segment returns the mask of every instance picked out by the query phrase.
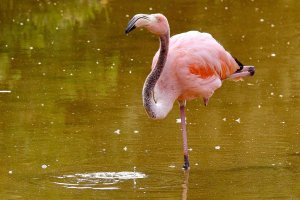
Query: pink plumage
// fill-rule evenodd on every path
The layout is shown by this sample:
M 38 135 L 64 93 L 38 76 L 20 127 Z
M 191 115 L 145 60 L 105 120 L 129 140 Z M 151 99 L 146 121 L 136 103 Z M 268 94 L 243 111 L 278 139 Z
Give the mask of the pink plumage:
M 191 100 L 197 98 L 202 97 L 206 106 L 209 99 L 213 94 L 215 90 L 221 87 L 223 80 L 230 79 L 235 80 L 240 79 L 245 76 L 253 75 L 255 71 L 254 66 L 244 66 L 239 61 L 234 58 L 209 34 L 196 31 L 191 31 L 175 35 L 170 38 L 169 25 L 165 16 L 161 14 L 153 14 L 149 15 L 143 14 L 138 14 L 131 19 L 125 32 L 128 33 L 136 27 L 145 27 L 152 33 L 157 35 L 160 40 L 160 47 L 153 59 L 151 72 L 148 76 L 144 84 L 143 93 L 143 101 L 145 109 L 149 116 L 154 119 L 164 119 L 172 108 L 175 101 L 178 100 L 180 105 L 182 130 L 184 153 L 184 168 L 189 169 L 185 116 L 185 110 L 186 100 Z

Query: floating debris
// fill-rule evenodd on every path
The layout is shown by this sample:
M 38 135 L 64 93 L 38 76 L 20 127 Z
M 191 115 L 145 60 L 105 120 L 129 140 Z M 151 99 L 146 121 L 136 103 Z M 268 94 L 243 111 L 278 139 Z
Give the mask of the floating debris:
M 179 118 L 177 118 L 176 121 L 176 123 L 181 123 L 181 119 Z
M 114 133 L 119 135 L 120 133 L 120 129 L 118 129 L 114 131 Z
M 11 170 L 7 172 L 9 173 L 7 174 L 13 174 L 13 171 Z
M 0 93 L 11 93 L 11 91 L 9 90 L 0 90 Z
M 176 167 L 173 163 L 172 165 L 167 166 L 170 168 L 175 168 Z
M 127 151 L 127 146 L 126 146 L 122 149 L 125 151 Z
M 271 57 L 275 57 L 277 55 L 275 53 L 271 53 Z
M 227 121 L 227 119 L 225 118 L 221 119 L 224 121 Z
M 214 147 L 216 150 L 220 150 L 221 147 L 219 145 Z
M 237 123 L 240 123 L 240 118 L 239 118 L 235 120 Z
M 46 169 L 48 166 L 45 164 L 44 163 L 41 167 L 42 169 Z
M 135 133 L 139 133 L 139 131 L 137 130 L 132 131 Z

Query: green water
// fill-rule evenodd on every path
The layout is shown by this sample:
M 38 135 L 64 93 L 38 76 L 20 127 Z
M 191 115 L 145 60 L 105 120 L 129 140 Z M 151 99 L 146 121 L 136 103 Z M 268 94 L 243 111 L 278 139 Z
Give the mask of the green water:
M 300 199 L 300 95 L 300 4 L 298 0 L 264 1 L 191 1 L 111 1 L 107 0 L 57 1 L 32 1 L 2 0 L 0 6 L 0 90 L 7 90 L 11 93 L 0 93 L 0 199 L 190 199 Z M 153 121 L 148 118 L 142 106 L 141 93 L 143 83 L 150 70 L 152 58 L 158 47 L 158 39 L 144 30 L 136 30 L 128 36 L 123 34 L 129 20 L 135 13 L 152 13 L 162 12 L 168 17 L 172 35 L 193 29 L 211 33 L 221 44 L 244 63 L 256 66 L 256 75 L 241 82 L 225 82 L 222 88 L 216 92 L 207 107 L 203 106 L 202 100 L 189 101 L 187 113 L 191 169 L 188 174 L 181 170 L 183 159 L 180 126 L 175 120 L 180 117 L 177 104 L 165 120 Z

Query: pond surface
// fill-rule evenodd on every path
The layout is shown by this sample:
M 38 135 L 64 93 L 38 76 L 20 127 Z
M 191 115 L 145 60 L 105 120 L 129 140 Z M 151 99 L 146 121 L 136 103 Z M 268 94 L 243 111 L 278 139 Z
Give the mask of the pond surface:
M 74 1 L 32 1 L 2 0 L 0 7 L 0 132 L 0 199 L 9 199 L 192 199 L 300 199 L 300 35 L 300 4 L 298 0 L 264 1 L 249 0 L 245 1 L 159 1 L 155 2 L 136 1 L 90 0 Z M 176 104 L 166 119 L 158 121 L 150 120 L 143 109 L 141 95 L 143 83 L 150 70 L 152 58 L 158 47 L 158 39 L 144 30 L 137 30 L 127 36 L 123 34 L 129 20 L 135 13 L 163 13 L 168 17 L 172 35 L 193 29 L 211 33 L 222 45 L 245 64 L 256 66 L 256 75 L 241 82 L 224 82 L 223 87 L 215 93 L 208 107 L 203 106 L 202 99 L 188 102 L 187 114 L 191 169 L 188 174 L 182 171 L 182 144 L 180 126 L 176 121 L 179 117 L 179 110 Z

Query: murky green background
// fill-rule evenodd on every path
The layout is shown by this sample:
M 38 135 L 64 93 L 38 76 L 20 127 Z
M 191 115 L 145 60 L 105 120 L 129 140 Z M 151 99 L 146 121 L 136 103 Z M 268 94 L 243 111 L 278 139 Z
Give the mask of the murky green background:
M 2 0 L 0 4 L 0 90 L 10 90 L 12 93 L 0 93 L 0 199 L 170 199 L 267 199 L 300 199 L 300 95 L 300 2 L 296 0 L 260 1 L 256 0 L 225 1 L 170 1 L 74 0 L 66 1 L 38 0 L 32 1 Z M 153 121 L 148 118 L 142 106 L 141 93 L 144 80 L 150 70 L 152 58 L 158 47 L 158 40 L 146 31 L 138 30 L 127 36 L 123 34 L 128 21 L 135 13 L 152 13 L 162 12 L 168 17 L 172 35 L 192 29 L 209 32 L 227 49 L 244 63 L 256 66 L 257 74 L 243 82 L 225 82 L 222 88 L 215 93 L 208 107 L 204 107 L 201 100 L 189 101 L 187 114 L 191 169 L 188 175 L 182 172 L 182 144 L 180 126 L 175 120 L 180 117 L 177 104 L 165 120 Z M 130 176 L 130 172 L 147 176 L 140 179 L 135 176 Z M 123 178 L 117 177 L 118 172 L 126 172 Z

